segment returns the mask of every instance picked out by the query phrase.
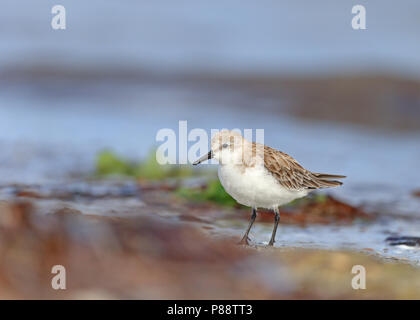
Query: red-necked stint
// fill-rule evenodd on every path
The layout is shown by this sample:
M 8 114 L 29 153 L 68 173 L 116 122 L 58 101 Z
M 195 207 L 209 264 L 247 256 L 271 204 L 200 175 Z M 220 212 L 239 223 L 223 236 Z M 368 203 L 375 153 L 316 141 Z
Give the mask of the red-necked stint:
M 305 196 L 312 191 L 317 189 L 341 186 L 342 182 L 333 179 L 346 178 L 341 175 L 315 173 L 305 169 L 292 157 L 282 152 L 261 144 L 247 141 L 242 135 L 234 131 L 222 130 L 213 137 L 211 143 L 211 150 L 205 155 L 192 164 L 196 165 L 213 157 L 219 161 L 218 175 L 221 183 L 225 190 L 239 203 L 246 206 L 252 207 L 252 213 L 249 225 L 240 243 L 249 244 L 249 239 L 248 235 L 257 215 L 257 208 L 263 208 L 273 210 L 275 214 L 273 232 L 268 245 L 273 246 L 277 228 L 280 218 L 278 207 Z

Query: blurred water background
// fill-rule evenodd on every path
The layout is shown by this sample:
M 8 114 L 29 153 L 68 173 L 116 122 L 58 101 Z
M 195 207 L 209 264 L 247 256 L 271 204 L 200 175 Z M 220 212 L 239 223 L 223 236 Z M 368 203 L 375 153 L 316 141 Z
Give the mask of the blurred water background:
M 420 157 L 420 99 L 417 87 L 420 76 L 420 3 L 416 1 L 339 1 L 223 1 L 218 2 L 183 0 L 175 1 L 60 1 L 67 13 L 67 30 L 53 30 L 50 25 L 52 7 L 57 1 L 2 0 L 0 15 L 0 183 L 37 183 L 63 180 L 93 171 L 94 156 L 100 149 L 109 148 L 132 158 L 141 158 L 154 146 L 157 131 L 162 128 L 178 128 L 178 120 L 187 120 L 189 128 L 258 128 L 265 129 L 265 143 L 290 154 L 310 169 L 348 175 L 344 188 L 331 191 L 353 203 L 380 206 L 384 213 L 418 215 L 419 200 L 411 196 L 412 191 L 420 186 L 420 172 L 418 164 Z M 371 77 L 372 96 L 382 82 L 374 77 L 386 77 L 390 91 L 382 92 L 371 113 L 364 115 L 364 110 L 350 99 L 346 105 L 329 105 L 327 115 L 360 114 L 359 121 L 336 121 L 315 116 L 304 117 L 306 105 L 294 104 L 293 96 L 281 84 L 289 79 L 308 79 L 312 84 L 319 80 L 351 78 L 349 84 L 357 86 L 358 78 Z M 356 4 L 364 4 L 367 11 L 367 31 L 351 29 L 351 7 Z M 279 86 L 266 92 L 262 79 L 281 80 Z M 297 82 L 295 96 L 312 88 Z M 323 89 L 323 96 L 334 95 L 334 87 L 328 92 L 328 82 Z M 351 85 L 345 98 L 352 97 Z

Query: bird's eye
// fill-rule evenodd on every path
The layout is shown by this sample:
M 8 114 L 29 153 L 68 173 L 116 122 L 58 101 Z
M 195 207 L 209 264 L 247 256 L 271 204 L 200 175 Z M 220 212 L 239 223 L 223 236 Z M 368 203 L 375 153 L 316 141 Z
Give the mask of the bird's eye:
M 227 148 L 228 147 L 228 143 L 227 145 L 226 143 L 222 145 L 223 148 Z

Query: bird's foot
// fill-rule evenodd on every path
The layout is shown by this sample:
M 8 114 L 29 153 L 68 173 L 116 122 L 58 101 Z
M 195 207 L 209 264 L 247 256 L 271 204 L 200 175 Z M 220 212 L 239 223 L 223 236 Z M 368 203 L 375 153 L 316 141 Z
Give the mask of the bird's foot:
M 248 245 L 248 246 L 250 245 L 250 241 L 251 241 L 249 237 L 245 236 L 236 244 L 241 245 Z

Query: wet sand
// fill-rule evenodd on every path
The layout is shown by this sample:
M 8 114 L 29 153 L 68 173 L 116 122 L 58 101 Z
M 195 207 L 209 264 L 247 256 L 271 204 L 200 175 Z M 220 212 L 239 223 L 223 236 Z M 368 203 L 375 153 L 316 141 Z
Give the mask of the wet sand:
M 81 70 L 46 72 L 42 69 L 11 73 L 2 78 L 6 109 L 0 109 L 2 116 L 0 168 L 0 283 L 2 298 L 283 298 L 419 298 L 420 242 L 407 237 L 419 237 L 420 223 L 418 216 L 417 176 L 418 140 L 418 81 L 378 76 L 315 79 L 156 74 L 105 72 L 99 74 Z M 179 119 L 188 119 L 192 127 L 233 127 L 239 123 L 245 127 L 263 127 L 267 144 L 290 153 L 314 171 L 328 171 L 349 175 L 343 187 L 329 191 L 325 203 L 310 202 L 294 208 L 283 208 L 275 248 L 265 248 L 272 229 L 272 213 L 261 213 L 252 231 L 253 247 L 246 248 L 235 245 L 246 227 L 250 212 L 243 208 L 226 208 L 210 203 L 197 203 L 176 197 L 174 185 L 149 181 L 92 179 L 96 152 L 105 147 L 124 151 L 129 158 L 137 160 L 152 146 L 157 129 L 176 126 Z M 57 264 L 65 265 L 69 276 L 68 289 L 58 293 L 51 289 L 51 267 Z M 367 269 L 367 290 L 352 290 L 351 267 L 361 264 Z M 51 87 L 67 98 L 66 102 L 52 105 Z M 70 92 L 63 84 L 71 86 Z
M 293 209 L 281 211 L 282 221 L 274 249 L 266 246 L 272 226 L 270 213 L 261 213 L 252 232 L 253 244 L 248 247 L 235 245 L 247 224 L 249 211 L 241 208 L 225 208 L 209 203 L 195 203 L 176 198 L 170 188 L 138 184 L 132 180 L 78 182 L 68 187 L 47 187 L 17 185 L 1 189 L 0 214 L 0 276 L 1 298 L 104 299 L 122 298 L 149 299 L 316 299 L 364 299 L 368 298 L 403 299 L 420 298 L 420 269 L 412 260 L 399 256 L 387 256 L 368 245 L 340 249 L 340 238 L 330 242 L 333 246 L 322 250 L 323 234 L 316 235 L 311 243 L 299 243 L 299 234 L 312 235 L 317 226 L 328 232 L 350 228 L 366 228 L 377 218 L 356 208 L 329 200 L 320 204 L 307 202 Z M 65 265 L 67 278 L 67 289 L 59 291 L 51 290 L 51 268 L 55 265 Z M 350 284 L 354 276 L 351 272 L 353 265 L 364 265 L 367 275 L 367 290 L 354 290 Z M 385 233 L 381 240 L 383 249 L 392 251 L 392 247 L 385 243 Z M 330 211 L 329 218 L 319 216 L 319 205 L 323 212 Z M 349 236 L 357 237 L 355 229 L 349 229 Z M 298 235 L 285 241 L 293 232 Z
M 350 28 L 350 10 L 344 2 L 324 1 L 324 5 L 295 2 L 238 3 L 229 1 L 222 5 L 186 0 L 182 3 L 132 2 L 129 7 L 100 1 L 67 3 L 69 28 L 65 32 L 49 30 L 48 13 L 52 8 L 29 1 L 7 0 L 0 17 L 9 27 L 0 30 L 0 102 L 0 298 L 322 298 L 419 298 L 420 228 L 418 191 L 420 178 L 418 167 L 420 132 L 420 71 L 417 5 L 414 1 L 397 9 L 401 23 L 390 25 L 389 17 L 396 14 L 392 1 L 370 1 L 368 10 L 377 12 L 366 32 L 359 33 Z M 253 246 L 248 248 L 234 245 L 247 225 L 249 210 L 183 200 L 176 196 L 174 186 L 125 180 L 93 180 L 95 155 L 105 147 L 136 161 L 146 156 L 156 141 L 156 132 L 164 127 L 177 130 L 178 120 L 188 120 L 190 128 L 264 128 L 266 144 L 291 154 L 309 169 L 348 175 L 342 188 L 329 191 L 325 202 L 311 202 L 282 209 L 276 248 L 265 248 L 272 228 L 272 214 L 261 213 L 252 232 Z M 55 291 L 50 288 L 52 265 L 64 264 L 68 277 L 68 290 Z M 367 271 L 367 290 L 351 289 L 351 266 L 363 264 Z

